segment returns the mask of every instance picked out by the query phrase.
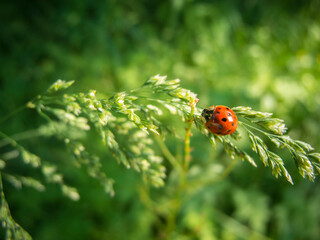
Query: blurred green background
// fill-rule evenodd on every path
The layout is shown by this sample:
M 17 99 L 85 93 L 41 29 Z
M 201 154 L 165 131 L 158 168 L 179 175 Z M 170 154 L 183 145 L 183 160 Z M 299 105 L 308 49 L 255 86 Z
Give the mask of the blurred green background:
M 61 1 L 18 1 L 1 1 L 0 14 L 0 97 L 0 118 L 16 109 L 44 90 L 57 79 L 76 80 L 74 90 L 96 89 L 105 94 L 139 87 L 148 77 L 156 74 L 167 75 L 169 79 L 180 78 L 182 87 L 189 89 L 198 94 L 200 107 L 220 104 L 231 106 L 250 106 L 257 110 L 274 112 L 276 117 L 285 118 L 291 137 L 311 143 L 319 152 L 320 148 L 320 28 L 319 1 L 288 0 L 274 1 L 243 0 L 211 1 L 207 0 L 135 1 Z M 320 239 L 320 191 L 319 178 L 314 184 L 300 178 L 291 158 L 284 158 L 296 184 L 292 186 L 283 179 L 274 179 L 270 171 L 260 164 L 256 170 L 246 163 L 239 163 L 228 177 L 217 183 L 207 185 L 196 189 L 179 214 L 176 239 Z M 49 185 L 43 194 L 29 188 L 18 190 L 4 181 L 5 192 L 14 217 L 34 238 L 39 240 L 72 239 L 161 239 L 161 231 L 155 224 L 157 216 L 148 210 L 141 201 L 138 189 L 142 182 L 139 174 L 119 166 L 112 160 L 106 162 L 106 172 L 116 180 L 116 195 L 112 199 L 104 193 L 98 183 L 69 163 L 70 157 L 60 142 L 54 139 L 41 140 L 35 139 L 20 143 L 44 159 L 58 163 L 68 183 L 78 188 L 81 195 L 81 201 L 73 202 L 63 196 L 57 186 Z M 232 160 L 219 148 L 215 151 L 205 137 L 195 131 L 191 140 L 194 172 L 201 171 L 214 163 L 213 167 L 225 166 Z M 37 127 L 44 122 L 33 110 L 25 110 L 1 125 L 1 131 L 10 135 Z M 166 143 L 175 156 L 182 153 L 182 139 L 170 139 Z M 167 196 L 168 191 L 164 188 L 152 190 L 153 199 Z M 37 175 L 32 170 L 24 168 L 17 163 L 14 170 L 22 174 Z M 112 159 L 104 147 L 96 147 L 104 159 Z M 97 139 L 93 137 L 89 140 L 94 146 Z M 183 124 L 176 120 L 175 124 L 183 128 Z M 249 144 L 244 144 L 243 149 L 249 149 Z M 169 123 L 170 116 L 165 117 Z

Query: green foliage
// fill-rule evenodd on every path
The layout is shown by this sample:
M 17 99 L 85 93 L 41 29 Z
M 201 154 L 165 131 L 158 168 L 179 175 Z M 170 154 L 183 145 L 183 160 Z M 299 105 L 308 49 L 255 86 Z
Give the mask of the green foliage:
M 291 177 L 287 170 L 285 169 L 283 161 L 277 154 L 268 150 L 267 146 L 263 143 L 262 139 L 252 133 L 253 132 L 247 128 L 253 129 L 265 135 L 275 144 L 277 148 L 287 148 L 291 154 L 296 164 L 300 174 L 304 178 L 306 177 L 310 180 L 314 180 L 315 174 L 319 174 L 317 167 L 319 163 L 319 158 L 315 158 L 311 156 L 319 156 L 319 153 L 311 153 L 313 147 L 309 144 L 298 140 L 294 140 L 284 134 L 286 130 L 283 120 L 276 118 L 269 118 L 273 114 L 267 113 L 263 113 L 254 111 L 247 107 L 239 107 L 234 109 L 235 112 L 249 121 L 262 127 L 269 131 L 269 132 L 262 130 L 245 123 L 242 123 L 248 134 L 253 151 L 257 152 L 259 156 L 262 160 L 265 166 L 271 165 L 273 174 L 277 177 L 282 174 L 283 174 L 289 182 L 293 184 Z
M 308 142 L 319 151 L 320 141 L 319 54 L 320 26 L 318 10 L 320 6 L 317 0 L 295 2 L 289 1 L 180 1 L 75 1 L 33 2 L 22 0 L 2 2 L 1 6 L 0 71 L 0 131 L 16 141 L 24 150 L 40 158 L 40 165 L 34 168 L 32 163 L 25 164 L 20 150 L 5 136 L 0 136 L 0 162 L 5 196 L 13 218 L 36 239 L 46 240 L 91 239 L 223 239 L 279 239 L 283 240 L 318 239 L 320 234 L 318 205 L 320 200 L 319 181 L 308 181 L 313 176 L 304 157 L 301 171 L 295 169 L 295 159 L 285 142 L 285 136 L 266 129 L 238 115 L 240 121 L 258 129 L 241 124 L 237 135 L 218 138 L 213 135 L 204 136 L 196 129 L 189 130 L 189 123 L 183 124 L 181 117 L 188 119 L 179 109 L 147 99 L 152 96 L 139 90 L 140 98 L 134 101 L 154 112 L 159 123 L 153 122 L 159 135 L 150 130 L 143 135 L 140 128 L 128 118 L 129 114 L 116 113 L 114 138 L 120 147 L 136 145 L 139 140 L 150 147 L 166 169 L 163 188 L 150 188 L 141 182 L 143 171 L 124 170 L 124 164 L 118 164 L 92 122 L 65 118 L 61 119 L 53 111 L 44 111 L 52 120 L 39 117 L 36 109 L 26 110 L 25 103 L 29 101 L 28 108 L 35 107 L 31 98 L 50 87 L 55 79 L 77 79 L 76 83 L 66 93 L 83 92 L 87 89 L 97 89 L 96 98 L 107 100 L 118 91 L 133 95 L 126 89 L 135 89 L 143 85 L 143 80 L 156 73 L 164 73 L 181 79 L 181 85 L 197 93 L 200 101 L 195 111 L 195 124 L 207 135 L 200 117 L 201 108 L 220 104 L 232 107 L 240 105 L 274 113 L 274 117 L 284 119 L 291 139 L 287 144 L 295 148 L 298 139 Z M 269 167 L 263 167 L 263 160 L 252 149 L 247 128 L 264 142 L 268 150 L 281 158 L 295 185 L 287 184 L 285 172 L 281 170 L 282 177 L 274 178 L 282 163 L 274 165 L 269 158 L 266 162 Z M 85 109 L 75 104 L 65 105 L 51 102 L 48 107 L 62 110 L 75 116 L 90 119 L 78 110 Z M 311 163 L 315 176 L 319 170 L 319 155 L 300 146 Z M 122 120 L 132 126 L 128 134 L 137 134 L 141 140 L 129 139 L 125 133 L 118 133 L 118 126 Z M 102 191 L 105 178 L 98 172 L 105 173 L 116 194 L 111 198 Z M 71 188 L 76 188 L 81 198 L 77 201 L 70 200 L 60 193 Z M 62 98 L 64 91 L 44 92 L 41 96 Z M 245 158 L 241 164 L 242 151 L 251 156 L 258 167 L 252 167 Z M 273 141 L 260 130 L 278 136 Z M 186 165 L 184 149 L 191 150 Z M 0 227 L 0 239 L 5 238 L 5 229 Z M 190 149 L 184 147 L 185 138 L 190 140 Z M 77 148 L 81 153 L 78 157 L 72 152 Z M 138 153 L 136 148 L 127 151 Z M 159 100 L 167 100 L 166 94 Z M 69 198 L 76 195 L 70 191 Z M 140 111 L 133 110 L 140 117 Z M 299 173 L 305 173 L 305 180 Z M 190 169 L 184 172 L 185 165 Z M 233 159 L 224 150 L 229 151 Z
M 302 177 L 313 181 L 315 177 L 315 174 L 319 174 L 319 153 L 312 153 L 313 147 L 309 144 L 298 140 L 294 140 L 289 136 L 283 135 L 286 131 L 284 120 L 277 118 L 272 118 L 272 113 L 261 112 L 252 110 L 250 107 L 234 107 L 233 110 L 238 116 L 242 117 L 244 121 L 239 120 L 239 125 L 243 127 L 247 134 L 253 151 L 257 153 L 259 157 L 265 166 L 270 166 L 273 174 L 276 178 L 279 176 L 284 175 L 288 182 L 293 184 L 293 180 L 285 166 L 281 157 L 275 153 L 269 150 L 266 144 L 261 138 L 254 133 L 255 132 L 262 134 L 269 138 L 279 149 L 286 147 L 291 154 Z M 210 134 L 209 137 L 210 142 L 215 146 L 216 139 L 222 143 L 227 153 L 233 158 L 237 156 L 242 160 L 246 160 L 254 166 L 257 166 L 252 157 L 240 149 L 230 141 L 229 137 L 219 136 Z M 236 133 L 232 135 L 234 139 L 238 140 L 242 139 L 237 131 Z M 198 128 L 203 132 L 203 127 L 201 123 L 197 123 Z
M 2 225 L 6 232 L 6 239 L 28 240 L 30 239 L 31 240 L 32 239 L 30 235 L 18 224 L 15 222 L 11 215 L 8 204 L 5 198 L 3 190 L 2 177 L 0 172 L 0 193 L 1 197 L 0 208 L 0 221 Z
M 108 98 L 98 98 L 94 89 L 84 93 L 51 95 L 71 86 L 74 81 L 67 82 L 59 80 L 50 87 L 47 95 L 40 95 L 26 105 L 35 110 L 49 122 L 41 128 L 44 136 L 54 136 L 64 141 L 65 145 L 74 156 L 75 166 L 84 166 L 89 176 L 98 180 L 106 192 L 113 196 L 114 192 L 113 186 L 114 180 L 109 178 L 102 169 L 101 159 L 86 150 L 82 137 L 74 137 L 73 130 L 85 133 L 94 128 L 95 132 L 99 134 L 102 143 L 107 146 L 115 159 L 127 168 L 132 168 L 141 174 L 146 184 L 160 187 L 164 185 L 165 169 L 162 158 L 156 154 L 152 147 L 154 139 L 152 134 L 165 136 L 164 125 L 159 118 L 165 108 L 172 114 L 177 114 L 189 124 L 186 129 L 184 162 L 172 162 L 174 167 L 178 167 L 183 172 L 179 190 L 184 192 L 190 159 L 190 139 L 191 129 L 193 121 L 200 131 L 208 136 L 211 143 L 215 147 L 217 139 L 223 145 L 226 152 L 232 158 L 238 157 L 257 167 L 256 163 L 250 155 L 240 149 L 231 139 L 237 141 L 242 138 L 238 131 L 230 136 L 221 136 L 210 134 L 204 128 L 201 117 L 201 109 L 195 108 L 198 101 L 195 94 L 188 90 L 180 87 L 178 79 L 167 81 L 165 77 L 157 75 L 147 80 L 140 88 L 126 92 L 120 92 Z M 257 112 L 248 107 L 234 107 L 234 112 L 246 121 L 239 121 L 240 126 L 243 126 L 250 140 L 252 150 L 257 153 L 264 165 L 271 167 L 273 175 L 277 177 L 283 174 L 292 185 L 292 179 L 281 157 L 268 149 L 266 143 L 252 131 L 264 134 L 279 148 L 287 148 L 292 155 L 302 177 L 306 177 L 310 180 L 314 180 L 315 176 L 314 167 L 318 172 L 320 153 L 310 153 L 314 149 L 305 142 L 292 140 L 289 136 L 283 135 L 286 130 L 283 120 L 271 117 L 272 113 Z M 5 134 L 1 133 L 5 140 L 20 152 L 22 161 L 34 168 L 40 168 L 47 182 L 58 183 L 61 187 L 62 193 L 74 201 L 78 201 L 80 196 L 77 189 L 69 186 L 64 183 L 62 174 L 57 173 L 57 166 L 53 163 L 42 162 L 40 157 L 28 151 L 13 139 Z M 1 185 L 2 195 L 2 222 L 7 232 L 7 239 L 21 239 L 28 235 L 12 218 Z M 45 187 L 42 183 L 32 177 L 17 176 L 7 173 L 4 164 L 2 170 L 4 172 L 7 180 L 19 189 L 23 185 L 30 186 L 39 191 L 44 191 Z M 170 224 L 175 224 L 169 220 L 168 229 L 172 231 Z M 175 220 L 176 215 L 170 217 Z M 144 99 L 143 103 L 138 101 Z

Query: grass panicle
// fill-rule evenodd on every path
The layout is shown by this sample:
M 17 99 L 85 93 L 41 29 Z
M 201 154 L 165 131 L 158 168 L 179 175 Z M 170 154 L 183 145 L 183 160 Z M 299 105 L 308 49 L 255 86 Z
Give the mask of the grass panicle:
M 59 80 L 52 84 L 45 93 L 28 102 L 25 107 L 35 109 L 46 122 L 37 129 L 12 136 L 8 136 L 0 131 L 1 140 L 0 147 L 11 146 L 9 150 L 0 156 L 1 210 L 0 220 L 6 231 L 7 239 L 32 239 L 13 219 L 3 192 L 2 178 L 9 182 L 18 189 L 24 186 L 32 187 L 40 191 L 45 191 L 45 184 L 40 180 L 27 176 L 21 176 L 6 172 L 6 161 L 12 158 L 20 158 L 22 163 L 36 169 L 40 169 L 46 182 L 59 184 L 62 192 L 72 200 L 76 201 L 81 199 L 77 189 L 65 183 L 63 174 L 59 172 L 59 167 L 56 163 L 43 160 L 40 156 L 25 149 L 18 141 L 30 137 L 42 137 L 47 138 L 54 137 L 65 144 L 66 148 L 73 156 L 75 167 L 82 166 L 90 177 L 94 178 L 99 182 L 106 193 L 114 196 L 114 180 L 109 177 L 104 167 L 104 159 L 93 153 L 86 144 L 86 135 L 94 133 L 98 135 L 102 144 L 106 147 L 117 162 L 128 169 L 133 169 L 140 173 L 144 182 L 158 188 L 164 186 L 167 174 L 166 165 L 163 158 L 155 149 L 155 144 L 159 145 L 166 157 L 172 165 L 181 175 L 177 195 L 177 204 L 182 202 L 178 198 L 182 196 L 188 182 L 188 173 L 190 164 L 196 164 L 191 161 L 191 133 L 193 124 L 203 134 L 207 136 L 213 147 L 220 143 L 231 158 L 238 158 L 257 167 L 256 161 L 257 157 L 262 161 L 263 165 L 271 168 L 272 173 L 275 177 L 284 176 L 289 183 L 293 184 L 293 180 L 285 166 L 283 159 L 273 151 L 263 139 L 267 139 L 279 149 L 287 149 L 294 160 L 301 176 L 313 181 L 316 174 L 320 174 L 320 153 L 313 152 L 313 147 L 309 144 L 302 141 L 296 140 L 285 134 L 287 129 L 282 119 L 272 117 L 272 113 L 261 112 L 253 110 L 249 107 L 234 107 L 233 111 L 238 115 L 239 123 L 249 140 L 252 150 L 257 154 L 254 158 L 238 146 L 237 141 L 241 139 L 241 131 L 237 131 L 230 136 L 220 136 L 208 133 L 201 117 L 202 109 L 195 106 L 198 101 L 196 94 L 187 89 L 181 88 L 179 79 L 167 80 L 166 76 L 157 75 L 150 78 L 139 88 L 129 91 L 122 91 L 107 97 L 95 90 L 76 93 L 63 92 L 75 82 Z M 169 151 L 161 140 L 166 133 L 171 133 L 172 129 L 161 118 L 165 112 L 178 116 L 187 124 L 184 143 L 185 157 L 179 162 Z M 177 212 L 173 212 L 168 218 L 168 233 L 173 231 Z

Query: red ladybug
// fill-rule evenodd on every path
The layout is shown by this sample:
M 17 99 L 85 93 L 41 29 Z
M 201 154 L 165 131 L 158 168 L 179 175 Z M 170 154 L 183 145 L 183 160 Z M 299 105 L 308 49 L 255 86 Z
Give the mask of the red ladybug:
M 209 132 L 219 135 L 226 135 L 234 133 L 237 128 L 237 117 L 233 111 L 228 107 L 220 105 L 216 106 L 217 107 L 212 106 L 203 110 L 202 115 L 205 119 L 206 121 L 205 125 Z

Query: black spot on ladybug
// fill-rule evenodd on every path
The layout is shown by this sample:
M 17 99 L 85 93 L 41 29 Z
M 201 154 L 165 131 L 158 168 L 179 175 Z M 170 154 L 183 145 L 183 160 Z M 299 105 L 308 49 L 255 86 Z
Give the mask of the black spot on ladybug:
M 228 113 L 228 116 L 231 116 L 231 113 Z
M 217 114 L 220 114 L 219 110 L 218 112 L 217 110 Z
M 231 132 L 230 128 L 227 132 Z
M 218 127 L 219 129 L 223 129 L 223 125 L 221 124 L 219 124 Z
M 226 109 L 229 110 L 231 109 L 227 107 Z
M 234 122 L 233 121 L 232 126 L 234 126 Z
M 221 131 L 220 131 L 218 132 L 217 133 L 217 134 L 221 134 Z
M 227 121 L 227 118 L 222 118 L 222 121 L 225 122 Z

